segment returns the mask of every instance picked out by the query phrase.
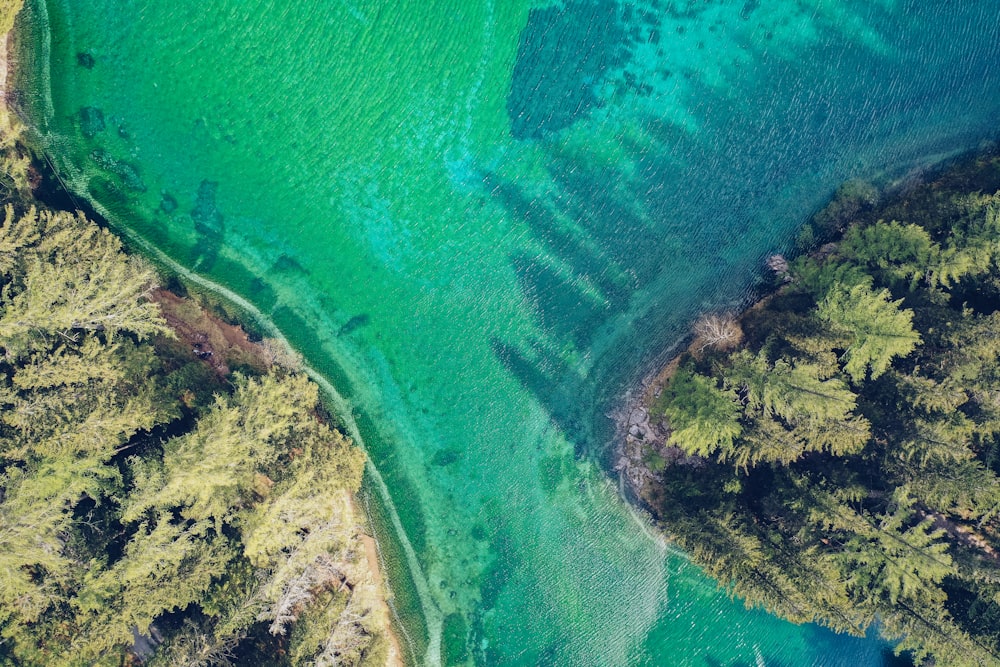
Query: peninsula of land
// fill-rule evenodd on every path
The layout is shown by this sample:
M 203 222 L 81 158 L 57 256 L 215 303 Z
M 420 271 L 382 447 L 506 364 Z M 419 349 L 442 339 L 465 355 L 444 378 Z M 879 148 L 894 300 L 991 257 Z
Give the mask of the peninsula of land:
M 713 313 L 698 320 L 691 345 L 648 385 L 627 419 L 620 467 L 631 488 L 666 533 L 735 596 L 795 622 L 814 622 L 861 636 L 873 627 L 921 665 L 992 665 L 1000 662 L 1000 281 L 1000 157 L 993 153 L 964 159 L 930 178 L 915 178 L 888 196 L 862 183 L 850 183 L 803 230 L 798 247 L 809 250 L 790 262 L 775 256 L 768 263 L 776 278 L 774 292 L 741 314 Z

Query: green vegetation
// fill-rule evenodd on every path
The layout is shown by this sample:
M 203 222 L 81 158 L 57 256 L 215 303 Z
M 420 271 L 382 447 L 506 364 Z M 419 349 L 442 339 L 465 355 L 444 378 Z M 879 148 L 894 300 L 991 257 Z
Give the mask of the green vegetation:
M 840 631 L 862 634 L 874 626 L 918 661 L 943 665 L 994 665 L 1000 658 L 1000 344 L 1000 157 L 974 159 L 876 208 L 872 195 L 857 196 L 858 186 L 819 215 L 803 234 L 805 240 L 841 238 L 790 264 L 791 281 L 741 317 L 743 345 L 736 350 L 693 344 L 651 409 L 671 430 L 667 443 L 647 444 L 648 470 L 656 473 L 640 492 L 665 529 L 712 575 L 749 605 L 762 606 L 795 622 L 819 622 Z
M 29 202 L 23 166 L 9 139 L 5 164 L 22 170 L 7 176 L 9 200 L 0 227 L 0 664 L 60 666 L 133 664 L 170 665 L 269 664 L 275 665 L 384 664 L 388 647 L 379 593 L 365 559 L 350 495 L 359 488 L 364 461 L 362 452 L 325 423 L 316 385 L 291 370 L 241 364 L 242 372 L 222 373 L 171 328 L 153 298 L 156 275 L 142 259 L 124 254 L 119 239 L 77 214 L 48 211 Z M 181 300 L 173 296 L 174 318 Z
M 23 6 L 23 0 L 0 0 L 0 35 L 6 34 L 13 26 L 15 18 L 17 14 Z

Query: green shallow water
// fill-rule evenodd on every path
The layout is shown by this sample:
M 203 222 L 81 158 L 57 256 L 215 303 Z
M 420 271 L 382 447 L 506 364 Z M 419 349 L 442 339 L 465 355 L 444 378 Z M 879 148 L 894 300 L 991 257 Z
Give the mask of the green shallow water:
M 701 309 L 741 303 L 752 291 L 764 256 L 787 247 L 796 227 L 845 179 L 904 171 L 994 137 L 1000 102 L 997 6 L 987 0 L 937 8 L 900 0 L 741 2 L 405 0 L 219 0 L 205 1 L 35 0 L 29 20 L 35 57 L 25 57 L 26 110 L 66 183 L 137 240 L 248 303 L 277 328 L 337 392 L 335 402 L 372 457 L 364 496 L 389 564 L 396 606 L 412 662 L 505 665 L 885 665 L 883 645 L 788 624 L 725 597 L 630 510 L 598 463 L 611 434 L 605 414 L 625 387 L 649 369 Z

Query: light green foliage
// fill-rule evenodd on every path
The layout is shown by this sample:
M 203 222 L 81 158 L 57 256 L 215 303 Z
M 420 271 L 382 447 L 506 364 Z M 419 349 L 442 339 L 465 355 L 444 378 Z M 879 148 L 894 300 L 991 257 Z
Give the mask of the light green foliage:
M 28 624 L 45 623 L 48 614 L 66 614 L 67 592 L 78 587 L 87 556 L 72 537 L 76 529 L 73 511 L 84 501 L 99 503 L 120 489 L 121 477 L 117 467 L 107 464 L 116 451 L 140 430 L 148 430 L 177 414 L 171 400 L 150 379 L 158 364 L 150 347 L 122 334 L 144 335 L 163 329 L 157 310 L 142 299 L 151 274 L 141 276 L 142 289 L 114 282 L 112 276 L 124 277 L 106 266 L 126 261 L 118 243 L 98 234 L 94 226 L 78 216 L 30 212 L 17 218 L 9 205 L 0 235 L 1 321 L 0 346 L 6 354 L 0 362 L 5 380 L 0 387 L 0 498 L 0 627 L 7 638 L 25 634 Z M 14 324 L 34 297 L 27 292 L 39 286 L 35 281 L 53 260 L 83 270 L 84 263 L 90 260 L 104 277 L 101 288 L 109 301 L 117 301 L 115 309 L 132 311 L 132 317 L 119 326 L 98 331 L 70 324 L 58 330 L 17 328 Z M 63 310 L 62 319 L 74 319 L 70 310 Z M 54 645 L 48 655 L 52 658 L 59 651 Z M 14 653 L 28 648 L 21 642 Z
M 0 481 L 5 493 L 0 509 L 0 624 L 17 624 L 34 623 L 50 608 L 59 602 L 62 596 L 61 588 L 71 582 L 78 563 L 65 551 L 62 536 L 70 526 L 71 519 L 69 511 L 82 495 L 96 494 L 100 485 L 93 475 L 83 474 L 78 470 L 64 466 L 47 465 L 33 474 L 26 474 L 18 468 L 8 467 Z
M 972 637 L 960 627 L 940 605 L 924 608 L 913 608 L 900 603 L 909 613 L 879 619 L 882 635 L 899 641 L 895 647 L 897 653 L 906 653 L 919 665 L 958 667 L 990 667 L 998 663 L 1000 657 L 991 648 Z
M 13 26 L 15 17 L 23 5 L 23 0 L 0 0 L 0 34 L 6 34 Z
M 14 429 L 6 439 L 0 439 L 6 456 L 19 458 L 46 457 L 88 457 L 109 458 L 139 430 L 148 430 L 177 416 L 176 405 L 150 377 L 157 364 L 149 346 L 125 340 L 103 343 L 91 334 L 77 331 L 78 344 L 59 344 L 50 356 L 36 351 L 25 364 L 13 371 L 13 390 L 0 395 L 0 401 L 5 408 L 0 421 Z
M 219 598 L 207 609 L 219 619 L 211 646 L 225 644 L 227 637 L 240 635 L 255 621 L 269 620 L 272 634 L 284 634 L 325 591 L 339 590 L 362 573 L 355 548 L 357 533 L 347 492 L 359 487 L 363 464 L 362 454 L 345 439 L 312 416 L 318 402 L 317 387 L 303 376 L 268 376 L 258 379 L 240 378 L 232 397 L 220 397 L 191 433 L 166 443 L 162 465 L 133 459 L 136 489 L 122 516 L 125 521 L 137 521 L 153 512 L 176 511 L 187 520 L 211 526 L 211 534 L 221 535 L 227 525 L 240 530 L 241 555 L 257 570 L 256 580 Z M 378 616 L 374 605 L 365 606 L 365 615 Z M 374 630 L 361 633 L 367 642 L 375 638 Z M 347 605 L 359 606 L 351 594 L 346 597 Z M 322 628 L 311 632 L 330 632 Z
M 943 382 L 937 382 L 933 379 L 915 374 L 906 374 L 890 371 L 897 384 L 897 389 L 905 398 L 908 404 L 922 411 L 926 414 L 941 413 L 953 413 L 970 399 L 964 387 L 952 378 L 948 378 Z
M 848 287 L 853 287 L 857 285 L 871 285 L 874 279 L 864 268 L 857 264 L 849 261 L 835 261 L 823 260 L 805 256 L 795 260 L 792 270 L 796 283 L 816 299 L 820 300 L 837 284 Z
M 78 635 L 69 649 L 75 659 L 89 656 L 93 658 L 131 644 L 133 627 L 145 635 L 155 619 L 165 612 L 184 609 L 188 605 L 199 601 L 210 587 L 214 579 L 221 576 L 234 555 L 226 539 L 211 534 L 211 527 L 205 523 L 175 523 L 165 514 L 157 518 L 154 528 L 142 523 L 129 543 L 123 558 L 107 569 L 98 561 L 91 561 L 76 596 L 70 601 L 77 612 Z
M 6 204 L 4 211 L 4 220 L 0 228 L 0 274 L 7 278 L 19 263 L 26 250 L 36 245 L 41 237 L 41 230 L 37 220 L 37 211 L 33 210 L 26 216 L 20 218 L 16 215 L 12 204 Z
M 876 517 L 858 516 L 855 526 L 855 535 L 845 545 L 840 556 L 844 563 L 844 572 L 850 587 L 886 596 L 891 604 L 895 605 L 903 600 L 910 604 L 922 605 L 941 604 L 945 598 L 944 592 L 937 585 L 953 571 L 951 557 L 947 554 L 948 544 L 944 539 L 944 530 L 932 528 L 933 521 L 930 517 L 914 522 L 913 500 L 902 494 L 897 494 L 894 511 Z
M 244 553 L 253 565 L 271 568 L 283 553 L 300 543 L 304 536 L 348 514 L 348 499 L 342 494 L 332 493 L 317 494 L 315 489 L 358 488 L 364 463 L 360 452 L 342 436 L 317 423 L 319 432 L 313 441 L 303 443 L 302 452 L 292 460 L 289 480 L 271 490 L 266 499 L 240 519 L 244 528 Z
M 150 297 L 155 275 L 141 260 L 123 254 L 119 240 L 79 216 L 31 209 L 19 217 L 9 205 L 0 236 L 0 515 L 0 663 L 55 666 L 121 665 L 137 633 L 148 633 L 165 613 L 182 613 L 187 619 L 151 659 L 162 664 L 214 664 L 236 649 L 254 623 L 267 620 L 277 634 L 295 631 L 295 664 L 310 664 L 322 656 L 335 656 L 339 664 L 357 664 L 378 652 L 385 620 L 358 544 L 358 530 L 349 495 L 360 486 L 364 457 L 349 441 L 318 419 L 318 388 L 305 377 L 280 370 L 261 377 L 234 377 L 230 393 L 221 393 L 197 415 L 179 399 L 192 391 L 178 380 L 205 376 L 188 370 L 198 361 L 167 356 L 171 333 Z M 193 419 L 194 427 L 171 437 L 149 435 L 169 423 L 176 434 L 181 416 Z
M 762 411 L 767 416 L 778 416 L 788 422 L 811 421 L 825 421 L 845 418 L 856 406 L 856 397 L 840 378 L 819 379 L 820 369 L 805 363 L 794 364 L 784 359 L 777 360 L 773 365 L 768 363 L 766 355 L 763 351 L 754 356 L 745 350 L 733 356 L 726 378 L 727 383 L 740 388 L 745 394 L 748 408 Z
M 741 427 L 738 419 L 740 413 L 734 391 L 718 389 L 712 380 L 686 369 L 679 369 L 664 396 L 664 411 L 672 427 L 671 440 L 690 454 L 706 456 L 720 452 L 725 454 L 730 451 L 735 440 L 740 435 Z
M 825 368 L 804 361 L 795 363 L 782 358 L 771 364 L 764 349 L 754 356 L 746 349 L 732 355 L 724 372 L 725 384 L 738 390 L 745 404 L 744 419 L 753 425 L 734 448 L 731 459 L 738 467 L 745 468 L 764 462 L 790 463 L 809 451 L 827 451 L 839 455 L 858 452 L 870 437 L 870 428 L 866 419 L 854 415 L 857 397 L 840 377 L 821 379 L 825 372 Z
M 913 496 L 920 499 L 930 507 L 939 508 L 944 514 L 971 519 L 978 523 L 994 518 L 1000 511 L 1000 479 L 980 461 L 974 460 L 930 460 L 917 468 L 910 485 Z
M 307 411 L 315 404 L 315 392 L 311 405 L 295 391 L 298 381 L 281 382 L 271 375 L 260 380 L 241 379 L 233 397 L 218 396 L 212 409 L 200 419 L 192 433 L 170 440 L 165 446 L 162 466 L 151 467 L 144 464 L 137 466 L 135 499 L 126 508 L 122 518 L 127 521 L 137 521 L 149 510 L 179 508 L 186 519 L 214 521 L 217 528 L 233 520 L 234 514 L 254 493 L 255 475 L 274 466 L 291 435 L 296 421 L 313 418 Z
M 757 419 L 736 448 L 729 460 L 738 468 L 745 470 L 763 463 L 775 463 L 788 464 L 798 459 L 805 453 L 807 444 L 801 431 L 786 426 L 773 418 L 763 417 Z
M 309 612 L 313 617 L 304 619 L 294 627 L 289 639 L 291 663 L 305 665 L 349 665 L 366 664 L 380 667 L 386 663 L 386 638 L 379 635 L 380 624 L 384 622 L 376 610 L 377 590 L 372 582 L 366 581 L 357 584 L 343 607 L 336 605 L 314 605 Z
M 959 411 L 933 419 L 914 418 L 910 426 L 901 439 L 901 448 L 907 457 L 918 457 L 923 463 L 935 458 L 944 461 L 967 461 L 973 459 L 975 455 L 969 446 L 975 428 L 973 423 Z
M 877 621 L 881 633 L 923 665 L 1000 665 L 1000 416 L 1000 196 L 950 189 L 963 182 L 961 174 L 919 188 L 912 201 L 886 203 L 888 220 L 904 212 L 922 224 L 881 223 L 876 210 L 846 233 L 840 244 L 794 262 L 794 281 L 743 316 L 744 348 L 727 356 L 713 350 L 688 359 L 663 395 L 681 407 L 705 404 L 691 378 L 717 392 L 722 385 L 737 398 L 739 431 L 724 449 L 703 446 L 701 465 L 663 464 L 643 496 L 655 508 L 666 530 L 732 593 L 796 622 L 812 621 L 861 635 Z M 987 172 L 994 181 L 1000 158 L 989 158 Z M 666 413 L 688 425 L 690 412 Z
M 881 221 L 873 225 L 853 228 L 845 235 L 841 250 L 842 255 L 849 257 L 876 272 L 889 284 L 907 284 L 913 290 L 921 280 L 930 288 L 942 287 L 950 288 L 964 277 L 980 275 L 989 269 L 992 257 L 992 244 L 978 242 L 960 247 L 953 245 L 942 246 L 932 240 L 929 233 L 923 228 L 915 224 L 885 223 Z
M 876 292 L 864 284 L 846 288 L 836 283 L 818 307 L 818 317 L 827 322 L 834 329 L 850 337 L 851 342 L 844 354 L 846 361 L 844 369 L 855 383 L 862 383 L 869 374 L 873 380 L 887 371 L 894 357 L 908 355 L 921 341 L 920 335 L 912 328 L 913 311 L 899 308 L 902 300 L 892 301 L 888 288 Z
M 145 362 L 148 370 L 150 358 L 140 359 L 139 353 L 149 349 L 123 345 L 119 340 L 106 345 L 93 336 L 82 337 L 79 345 L 60 344 L 51 352 L 33 354 L 28 362 L 16 369 L 13 381 L 14 386 L 23 391 L 51 390 L 67 386 L 85 385 L 90 382 L 118 382 L 124 380 L 132 364 Z
M 40 237 L 34 245 L 20 247 L 17 268 L 23 273 L 3 287 L 4 310 L 0 318 L 0 340 L 4 340 L 9 352 L 34 349 L 55 335 L 66 337 L 73 331 L 129 332 L 141 339 L 169 333 L 157 307 L 147 300 L 156 279 L 151 269 L 140 258 L 123 256 L 118 238 L 79 217 L 66 213 L 37 212 L 32 210 L 15 224 L 33 226 Z
M 861 452 L 871 439 L 871 425 L 868 419 L 860 415 L 848 415 L 843 418 L 811 421 L 798 429 L 807 443 L 807 451 L 826 452 L 836 456 L 844 456 Z
M 939 287 L 950 288 L 957 285 L 959 281 L 968 276 L 977 276 L 983 274 L 989 269 L 992 259 L 990 249 L 985 247 L 971 248 L 962 248 L 948 247 L 941 250 L 932 260 L 928 268 L 927 281 L 931 287 Z
M 732 355 L 727 366 L 724 371 L 724 384 L 729 387 L 739 389 L 742 393 L 742 400 L 749 411 L 756 411 L 765 410 L 765 397 L 768 392 L 768 376 L 771 366 L 766 352 L 762 351 L 755 355 L 744 349 Z
M 892 282 L 907 282 L 913 285 L 926 276 L 932 263 L 940 253 L 940 248 L 932 241 L 928 232 L 921 227 L 913 224 L 903 225 L 897 222 L 886 223 L 881 222 L 865 227 L 853 227 L 845 234 L 840 250 L 842 254 L 879 271 Z
M 991 193 L 979 191 L 960 194 L 953 197 L 952 202 L 963 214 L 962 218 L 963 228 L 957 231 L 964 231 L 973 239 L 1000 240 L 1000 190 Z

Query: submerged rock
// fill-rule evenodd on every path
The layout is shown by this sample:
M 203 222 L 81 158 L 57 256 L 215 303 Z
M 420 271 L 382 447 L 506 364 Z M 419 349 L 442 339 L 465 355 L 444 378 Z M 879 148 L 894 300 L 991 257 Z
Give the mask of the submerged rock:
M 93 138 L 98 134 L 104 131 L 106 127 L 105 119 L 102 111 L 98 108 L 90 106 L 85 106 L 80 109 L 79 114 L 81 131 L 84 136 L 88 138 Z
M 370 323 L 370 319 L 369 315 L 363 313 L 350 318 L 338 331 L 337 336 L 346 336 Z
M 740 18 L 745 21 L 749 20 L 754 11 L 760 6 L 760 0 L 747 0 L 742 7 L 740 14 Z
M 203 234 L 222 233 L 224 217 L 218 209 L 216 201 L 216 194 L 219 182 L 203 180 L 199 186 L 195 205 L 190 214 L 198 232 Z
M 169 215 L 173 213 L 178 207 L 178 203 L 177 199 L 167 192 L 164 191 L 161 197 L 160 210 Z
M 78 52 L 76 55 L 77 65 L 85 69 L 93 69 L 96 62 L 92 54 L 85 52 Z
M 91 152 L 91 157 L 100 168 L 119 177 L 122 185 L 127 189 L 137 192 L 145 192 L 147 189 L 139 174 L 138 168 L 134 165 L 128 162 L 114 158 L 106 151 L 99 149 Z
M 199 184 L 195 205 L 190 214 L 195 230 L 199 237 L 199 241 L 192 256 L 192 264 L 204 270 L 210 270 L 217 258 L 220 251 L 225 233 L 224 217 L 217 207 L 216 195 L 219 182 L 204 180 Z

